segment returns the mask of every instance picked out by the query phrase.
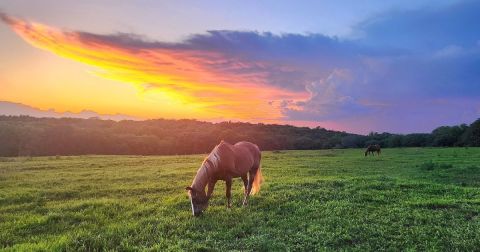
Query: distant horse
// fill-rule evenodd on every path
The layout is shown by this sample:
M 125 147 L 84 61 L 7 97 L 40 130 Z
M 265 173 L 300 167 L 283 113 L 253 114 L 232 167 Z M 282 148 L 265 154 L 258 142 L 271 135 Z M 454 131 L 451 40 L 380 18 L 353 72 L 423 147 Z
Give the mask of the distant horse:
M 260 185 L 263 180 L 260 165 L 261 153 L 257 145 L 252 143 L 243 141 L 232 145 L 222 140 L 211 152 L 204 160 L 195 177 L 191 186 L 186 187 L 191 203 L 193 216 L 198 216 L 207 208 L 209 200 L 213 192 L 215 184 L 219 180 L 224 180 L 226 183 L 227 208 L 231 208 L 231 192 L 232 178 L 242 177 L 244 185 L 244 195 L 243 206 L 247 205 L 249 195 L 257 193 L 260 189 Z M 208 184 L 208 190 L 205 194 L 205 188 Z
M 374 155 L 374 152 L 377 152 L 377 155 L 380 155 L 381 151 L 380 145 L 376 144 L 374 145 L 369 145 L 366 150 L 365 152 L 365 156 L 368 156 L 366 155 L 370 154 Z

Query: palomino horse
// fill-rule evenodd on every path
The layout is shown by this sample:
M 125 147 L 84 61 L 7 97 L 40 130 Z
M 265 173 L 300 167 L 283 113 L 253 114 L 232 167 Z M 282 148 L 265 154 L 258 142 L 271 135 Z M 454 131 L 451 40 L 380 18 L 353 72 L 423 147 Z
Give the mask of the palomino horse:
M 227 207 L 231 208 L 231 192 L 232 178 L 242 177 L 244 185 L 244 195 L 243 206 L 247 205 L 248 198 L 250 193 L 255 194 L 260 190 L 260 185 L 263 179 L 260 167 L 261 154 L 258 146 L 252 143 L 243 141 L 232 145 L 222 140 L 211 152 L 204 160 L 195 177 L 191 186 L 186 187 L 190 198 L 193 216 L 198 216 L 207 208 L 209 200 L 213 192 L 215 184 L 219 180 L 224 180 L 226 184 Z M 208 190 L 205 194 L 205 188 L 208 184 Z
M 374 145 L 369 145 L 366 150 L 365 152 L 365 156 L 368 156 L 366 155 L 370 154 L 374 155 L 374 152 L 377 152 L 377 155 L 380 155 L 381 151 L 380 145 L 376 144 Z

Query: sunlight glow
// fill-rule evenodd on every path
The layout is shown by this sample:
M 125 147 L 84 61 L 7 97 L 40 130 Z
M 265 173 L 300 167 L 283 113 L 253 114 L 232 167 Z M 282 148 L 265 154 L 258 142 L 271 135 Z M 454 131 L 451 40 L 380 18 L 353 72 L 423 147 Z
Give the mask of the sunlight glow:
M 306 93 L 286 91 L 265 84 L 265 77 L 260 74 L 256 76 L 247 76 L 219 70 L 210 66 L 227 61 L 234 61 L 234 67 L 244 67 L 249 62 L 242 62 L 236 59 L 226 59 L 219 53 L 162 47 L 144 48 L 140 49 L 102 39 L 90 34 L 61 30 L 41 24 L 29 22 L 9 17 L 3 17 L 15 32 L 28 43 L 38 48 L 48 51 L 65 58 L 70 59 L 95 67 L 91 73 L 99 77 L 125 83 L 130 83 L 136 87 L 139 97 L 146 100 L 159 101 L 179 111 L 183 111 L 182 116 L 204 119 L 221 118 L 228 119 L 251 120 L 266 118 L 277 120 L 281 118 L 281 110 L 271 104 L 285 99 L 296 100 L 308 98 Z M 165 115 L 155 113 L 146 116 L 151 117 L 161 117 Z M 191 114 L 185 115 L 185 111 Z

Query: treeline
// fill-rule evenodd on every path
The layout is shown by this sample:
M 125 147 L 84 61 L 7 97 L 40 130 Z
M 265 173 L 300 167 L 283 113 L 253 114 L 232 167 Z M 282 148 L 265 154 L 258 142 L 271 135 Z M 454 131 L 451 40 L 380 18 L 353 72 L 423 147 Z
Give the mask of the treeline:
M 368 140 L 364 143 L 367 144 L 377 143 L 384 147 L 388 147 L 392 148 L 397 147 L 457 147 L 480 146 L 480 118 L 470 125 L 463 124 L 456 126 L 442 126 L 437 128 L 430 133 L 416 133 L 404 135 L 385 133 L 371 133 L 367 136 Z
M 413 134 L 403 135 L 384 133 L 371 133 L 366 136 L 317 128 L 297 127 L 286 125 L 272 125 L 231 122 L 211 123 L 192 120 L 169 120 L 161 119 L 141 121 L 122 121 L 118 122 L 109 120 L 64 118 L 59 119 L 49 118 L 36 118 L 25 116 L 0 116 L 0 156 L 35 156 L 58 155 L 113 154 L 148 155 L 161 155 L 207 153 L 221 140 L 233 143 L 244 140 L 254 142 L 263 150 L 304 149 L 351 148 L 364 147 L 368 145 L 377 143 L 384 147 L 445 146 L 480 146 L 480 119 L 468 126 L 464 124 L 452 127 L 445 126 L 437 128 L 430 134 Z

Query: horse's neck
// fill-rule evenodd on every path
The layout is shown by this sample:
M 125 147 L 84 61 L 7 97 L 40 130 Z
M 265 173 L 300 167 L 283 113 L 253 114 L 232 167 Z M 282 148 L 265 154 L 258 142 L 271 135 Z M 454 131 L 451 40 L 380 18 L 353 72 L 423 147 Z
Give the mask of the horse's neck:
M 209 155 L 204 161 L 202 164 L 201 168 L 197 171 L 197 174 L 193 182 L 192 187 L 199 190 L 204 190 L 210 179 L 211 175 L 217 172 L 217 169 L 220 165 L 220 151 L 219 146 L 226 143 L 222 142 L 221 144 L 217 145 Z
M 198 190 L 205 190 L 205 188 L 209 180 L 206 164 L 204 163 L 199 170 L 198 170 L 196 175 L 192 184 L 192 188 L 194 188 Z

